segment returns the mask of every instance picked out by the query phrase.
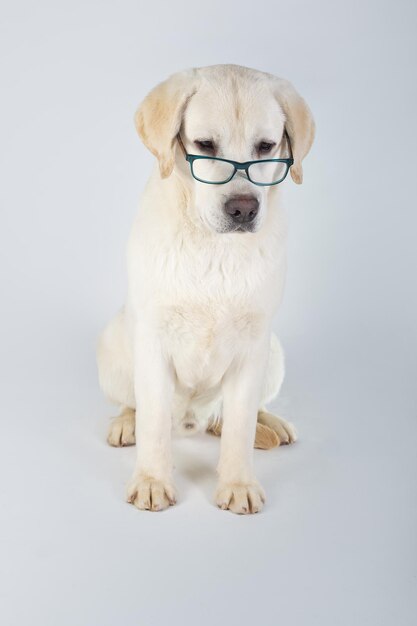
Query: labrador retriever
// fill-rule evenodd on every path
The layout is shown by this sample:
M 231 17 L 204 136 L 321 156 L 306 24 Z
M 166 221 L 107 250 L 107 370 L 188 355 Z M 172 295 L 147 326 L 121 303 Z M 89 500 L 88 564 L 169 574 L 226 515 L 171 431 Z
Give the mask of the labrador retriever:
M 287 225 L 280 197 L 281 183 L 289 170 L 295 183 L 302 183 L 302 161 L 310 149 L 314 135 L 314 122 L 308 106 L 289 82 L 266 73 L 234 65 L 218 65 L 179 72 L 154 88 L 144 100 L 135 115 L 137 133 L 158 161 L 143 194 L 140 210 L 132 229 L 128 245 L 128 291 L 125 306 L 101 334 L 98 349 L 99 382 L 107 397 L 121 406 L 121 414 L 111 424 L 108 440 L 111 445 L 137 444 L 137 463 L 127 490 L 127 500 L 139 509 L 161 511 L 177 501 L 172 475 L 171 436 L 173 430 L 186 434 L 206 430 L 221 434 L 218 485 L 214 499 L 219 507 L 240 514 L 260 512 L 266 497 L 253 471 L 253 446 L 266 447 L 296 441 L 294 426 L 268 412 L 265 407 L 277 395 L 284 377 L 283 349 L 271 329 L 273 315 L 281 301 L 285 274 Z

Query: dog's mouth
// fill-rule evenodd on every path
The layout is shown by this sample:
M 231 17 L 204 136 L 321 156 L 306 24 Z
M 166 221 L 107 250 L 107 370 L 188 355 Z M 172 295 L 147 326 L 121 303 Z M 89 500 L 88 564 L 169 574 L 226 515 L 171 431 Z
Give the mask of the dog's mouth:
M 255 228 L 254 224 L 250 224 L 246 225 L 242 225 L 237 227 L 231 231 L 229 232 L 244 233 L 251 233 L 255 232 Z
M 259 223 L 252 222 L 245 224 L 223 224 L 221 228 L 214 228 L 215 231 L 221 234 L 232 234 L 236 233 L 243 234 L 247 234 L 256 233 L 259 228 Z

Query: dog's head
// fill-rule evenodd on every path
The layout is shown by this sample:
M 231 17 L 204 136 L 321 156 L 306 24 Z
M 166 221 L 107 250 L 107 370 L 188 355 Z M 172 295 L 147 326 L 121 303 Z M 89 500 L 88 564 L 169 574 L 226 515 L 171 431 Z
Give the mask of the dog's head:
M 238 169 L 231 180 L 223 184 L 208 184 L 193 177 L 185 154 L 216 158 L 193 161 L 194 177 L 218 183 L 233 174 L 233 166 L 220 159 L 232 160 L 239 163 L 288 157 L 292 155 L 294 162 L 290 170 L 293 180 L 300 185 L 302 181 L 302 161 L 310 149 L 314 136 L 314 122 L 308 106 L 289 82 L 265 73 L 234 65 L 221 65 L 181 72 L 174 75 L 153 89 L 140 106 L 135 117 L 137 130 L 143 142 L 158 159 L 161 178 L 167 178 L 174 172 L 180 177 L 190 190 L 195 208 L 204 224 L 218 233 L 238 231 L 255 232 L 261 228 L 266 215 L 268 195 L 273 186 L 257 185 L 250 181 L 244 169 Z M 260 168 L 270 168 L 256 182 L 274 181 L 280 177 L 273 168 L 284 168 L 283 163 L 260 164 Z

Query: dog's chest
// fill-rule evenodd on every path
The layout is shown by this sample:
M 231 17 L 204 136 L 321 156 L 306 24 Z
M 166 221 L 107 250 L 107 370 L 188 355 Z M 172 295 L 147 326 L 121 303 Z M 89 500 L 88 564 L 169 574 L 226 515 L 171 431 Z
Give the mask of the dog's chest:
M 160 330 L 164 346 L 172 362 L 179 385 L 197 393 L 214 388 L 218 385 L 233 360 L 248 344 L 256 339 L 262 331 L 263 317 L 259 312 L 238 310 L 232 307 L 226 308 L 213 305 L 204 307 L 195 303 L 181 306 L 167 306 L 162 309 Z

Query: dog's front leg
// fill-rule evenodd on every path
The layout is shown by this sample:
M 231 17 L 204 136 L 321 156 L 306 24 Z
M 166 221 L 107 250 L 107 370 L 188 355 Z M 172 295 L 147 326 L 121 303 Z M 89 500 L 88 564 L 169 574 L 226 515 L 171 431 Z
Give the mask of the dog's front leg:
M 255 437 L 257 418 L 268 354 L 268 343 L 266 339 L 254 346 L 225 377 L 223 388 L 223 407 L 222 414 L 223 420 L 220 459 L 218 467 L 219 481 L 215 497 L 217 505 L 223 509 L 229 509 L 237 514 L 257 513 L 262 509 L 265 498 L 264 491 L 254 477 L 253 468 L 253 446 Z
M 172 423 L 171 412 L 174 386 L 172 373 L 167 360 L 164 356 L 160 340 L 155 332 L 148 327 L 136 327 L 134 344 L 134 379 L 136 406 L 136 431 L 137 461 L 134 473 L 127 490 L 127 500 L 138 508 L 155 511 L 162 510 L 175 503 L 175 490 L 172 483 L 171 435 Z

